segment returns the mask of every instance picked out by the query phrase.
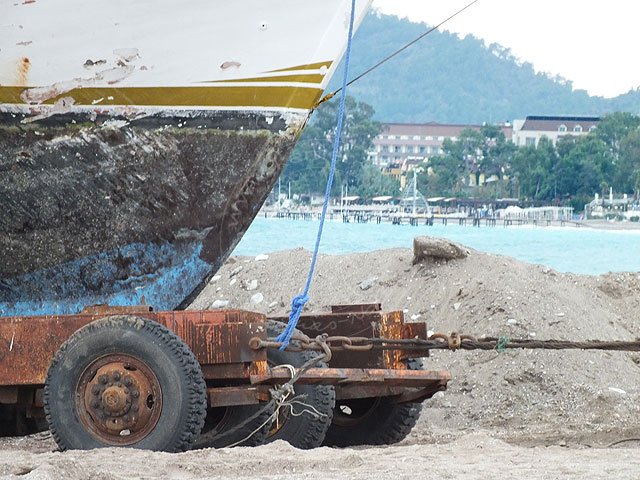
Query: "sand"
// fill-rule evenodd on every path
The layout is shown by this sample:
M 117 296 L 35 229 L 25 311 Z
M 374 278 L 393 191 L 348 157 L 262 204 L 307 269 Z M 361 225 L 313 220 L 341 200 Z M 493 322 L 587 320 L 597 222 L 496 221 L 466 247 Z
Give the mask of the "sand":
M 426 402 L 418 425 L 406 440 L 397 446 L 299 451 L 282 442 L 256 448 L 193 451 L 178 455 L 113 449 L 87 452 L 55 452 L 55 445 L 47 434 L 15 439 L 0 439 L 0 478 L 226 478 L 364 478 L 411 478 L 427 476 L 462 479 L 640 478 L 640 353 L 564 351 L 451 352 L 437 351 L 425 362 L 428 368 L 449 369 L 454 377 L 447 391 Z M 628 273 L 587 276 L 560 273 L 546 267 L 522 263 L 511 258 L 472 251 L 466 259 L 413 264 L 410 249 L 395 249 L 362 254 L 320 257 L 307 310 L 326 311 L 331 304 L 382 302 L 385 309 L 403 309 L 408 320 L 427 321 L 431 330 L 524 338 L 583 340 L 627 340 L 640 337 L 640 273 Z M 289 299 L 300 291 L 307 274 L 311 254 L 303 250 L 291 250 L 257 258 L 231 258 L 192 306 L 205 309 L 228 301 L 228 308 L 246 308 L 274 315 L 288 314 Z

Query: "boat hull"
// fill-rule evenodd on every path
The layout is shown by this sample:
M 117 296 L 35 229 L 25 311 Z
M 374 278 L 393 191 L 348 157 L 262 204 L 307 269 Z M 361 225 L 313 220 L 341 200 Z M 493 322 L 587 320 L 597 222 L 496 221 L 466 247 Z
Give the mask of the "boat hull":
M 0 249 L 4 253 L 0 273 L 0 309 L 3 315 L 76 312 L 87 304 L 102 303 L 125 305 L 146 302 L 160 308 L 176 308 L 198 290 L 229 254 L 251 222 L 283 167 L 306 115 L 294 119 L 280 115 L 267 124 L 264 115 L 230 111 L 205 113 L 191 118 L 148 118 L 123 125 L 81 122 L 71 123 L 64 118 L 50 118 L 46 124 L 19 124 L 19 118 L 0 123 L 0 204 L 4 210 L 0 220 Z
M 177 0 L 112 0 L 107 10 L 101 0 L 56 0 L 16 3 L 11 0 L 0 0 L 0 167 L 0 315 L 40 315 L 74 313 L 91 304 L 129 305 L 146 303 L 164 311 L 188 306 L 228 256 L 252 221 L 281 172 L 296 141 L 336 69 L 345 48 L 351 0 L 300 1 L 296 0 L 194 0 L 187 5 Z M 356 22 L 361 21 L 371 0 L 357 0 Z

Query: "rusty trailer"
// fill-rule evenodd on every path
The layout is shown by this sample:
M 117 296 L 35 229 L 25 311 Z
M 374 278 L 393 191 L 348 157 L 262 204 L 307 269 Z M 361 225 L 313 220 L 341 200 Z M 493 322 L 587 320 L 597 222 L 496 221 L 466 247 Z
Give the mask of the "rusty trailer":
M 317 446 L 392 443 L 405 437 L 416 422 L 421 402 L 444 388 L 451 377 L 447 371 L 424 370 L 417 358 L 425 353 L 402 350 L 350 348 L 349 337 L 403 339 L 428 338 L 425 323 L 405 323 L 402 311 L 382 312 L 379 304 L 332 307 L 331 313 L 302 316 L 297 328 L 309 338 L 342 339 L 342 346 L 333 343 L 330 362 L 311 365 L 318 352 L 293 347 L 284 351 L 265 347 L 282 329 L 281 319 L 270 319 L 259 313 L 237 310 L 155 312 L 149 306 L 129 307 L 93 306 L 75 315 L 0 318 L 0 433 L 7 435 L 25 434 L 48 428 L 61 449 L 125 446 L 170 451 L 206 446 L 254 445 L 281 438 L 303 449 Z

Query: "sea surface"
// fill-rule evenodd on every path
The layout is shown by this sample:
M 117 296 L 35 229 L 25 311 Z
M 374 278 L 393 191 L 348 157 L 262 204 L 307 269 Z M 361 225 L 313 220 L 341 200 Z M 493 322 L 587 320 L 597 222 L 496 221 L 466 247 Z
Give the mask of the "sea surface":
M 640 272 L 640 230 L 601 230 L 585 227 L 566 226 L 562 227 L 511 226 L 479 227 L 436 224 L 432 226 L 421 225 L 417 226 L 367 223 L 343 223 L 339 221 L 326 221 L 319 252 L 329 254 L 343 254 L 393 248 L 411 248 L 414 236 L 424 235 L 447 238 L 480 251 L 509 256 L 531 263 L 545 265 L 559 271 L 586 274 L 596 274 L 625 271 Z M 300 247 L 312 251 L 314 247 L 319 221 L 256 218 L 233 254 L 251 256 Z

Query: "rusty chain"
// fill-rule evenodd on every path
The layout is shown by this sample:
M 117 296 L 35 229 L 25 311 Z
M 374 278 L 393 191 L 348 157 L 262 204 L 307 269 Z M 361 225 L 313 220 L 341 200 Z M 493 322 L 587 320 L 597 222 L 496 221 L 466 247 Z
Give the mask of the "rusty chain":
M 513 339 L 506 337 L 480 337 L 454 332 L 448 335 L 441 333 L 434 333 L 427 339 L 414 338 L 410 339 L 394 339 L 322 335 L 313 339 L 303 334 L 298 333 L 292 338 L 297 340 L 296 345 L 289 345 L 286 350 L 297 351 L 308 350 L 325 352 L 330 351 L 408 350 L 414 351 L 445 350 L 496 350 L 501 352 L 507 349 L 536 349 L 555 350 L 576 349 L 585 350 L 640 351 L 640 339 L 631 341 L 602 341 L 598 340 L 578 341 L 555 340 Z M 283 344 L 272 339 L 263 340 L 255 337 L 250 342 L 250 347 L 256 350 L 264 348 L 279 348 Z

